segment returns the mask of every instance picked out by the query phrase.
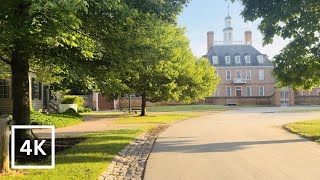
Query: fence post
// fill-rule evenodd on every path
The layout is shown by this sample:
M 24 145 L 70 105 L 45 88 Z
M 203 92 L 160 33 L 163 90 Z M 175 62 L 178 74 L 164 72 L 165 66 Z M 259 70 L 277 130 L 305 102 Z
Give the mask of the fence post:
M 0 116 L 0 173 L 10 172 L 9 171 L 9 141 L 10 131 L 9 133 L 10 122 L 9 118 L 3 117 Z

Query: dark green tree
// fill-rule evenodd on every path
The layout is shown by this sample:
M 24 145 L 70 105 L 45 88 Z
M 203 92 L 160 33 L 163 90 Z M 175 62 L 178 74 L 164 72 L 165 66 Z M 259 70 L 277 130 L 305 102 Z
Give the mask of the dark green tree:
M 196 101 L 212 94 L 215 90 L 218 80 L 214 74 L 214 70 L 205 59 L 197 60 L 192 53 L 189 47 L 189 40 L 184 36 L 185 30 L 169 23 L 159 20 L 154 19 L 148 23 L 147 22 L 139 30 L 139 42 L 134 44 L 137 45 L 134 53 L 132 52 L 126 63 L 120 63 L 112 69 L 117 70 L 112 80 L 118 79 L 116 82 L 106 82 L 103 84 L 113 84 L 112 88 L 101 84 L 99 87 L 105 87 L 100 90 L 112 98 L 119 96 L 121 94 L 140 94 L 142 98 L 141 116 L 146 115 L 146 102 L 174 101 L 191 102 Z M 137 51 L 138 48 L 142 51 Z
M 175 22 L 175 18 L 174 14 L 180 13 L 186 1 L 184 0 L 173 1 L 169 0 L 162 1 L 142 0 L 137 3 L 133 3 L 130 1 L 101 0 L 103 1 L 83 0 L 57 1 L 49 0 L 12 0 L 1 2 L 0 11 L 0 60 L 10 68 L 13 82 L 13 116 L 15 124 L 26 125 L 30 124 L 30 107 L 28 74 L 31 66 L 40 69 L 45 69 L 45 67 L 53 66 L 55 70 L 52 69 L 52 74 L 59 75 L 59 72 L 55 71 L 60 69 L 67 74 L 74 74 L 80 78 L 84 74 L 88 76 L 94 76 L 97 71 L 92 70 L 96 68 L 98 69 L 102 61 L 112 64 L 116 64 L 129 55 L 125 53 L 126 47 L 134 48 L 133 42 L 128 42 L 126 38 L 126 32 L 132 32 L 138 24 L 133 20 L 142 14 L 156 14 L 159 19 Z M 22 138 L 32 137 L 31 131 L 18 131 L 16 136 Z M 138 23 L 143 23 L 142 19 Z
M 281 53 L 274 57 L 274 73 L 278 80 L 281 86 L 289 86 L 291 85 L 296 88 L 302 87 L 308 89 L 320 84 L 319 76 L 320 74 L 319 65 L 320 59 L 320 38 L 319 34 L 320 24 L 320 2 L 317 0 L 300 0 L 290 1 L 268 0 L 241 0 L 244 7 L 242 14 L 246 21 L 262 20 L 259 26 L 259 29 L 264 36 L 264 44 L 270 44 L 276 35 L 280 36 L 284 39 L 290 39 L 291 42 L 281 51 Z

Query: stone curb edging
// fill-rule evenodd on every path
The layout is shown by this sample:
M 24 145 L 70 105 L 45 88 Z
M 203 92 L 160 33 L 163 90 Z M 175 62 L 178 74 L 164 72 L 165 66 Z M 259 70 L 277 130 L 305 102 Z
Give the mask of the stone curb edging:
M 107 168 L 105 172 L 104 172 L 99 176 L 99 180 L 116 180 L 120 179 L 127 180 L 139 180 L 143 179 L 144 172 L 148 158 L 153 148 L 153 146 L 159 134 L 169 127 L 169 125 L 161 125 L 153 129 L 143 133 L 137 138 L 124 148 L 112 161 Z

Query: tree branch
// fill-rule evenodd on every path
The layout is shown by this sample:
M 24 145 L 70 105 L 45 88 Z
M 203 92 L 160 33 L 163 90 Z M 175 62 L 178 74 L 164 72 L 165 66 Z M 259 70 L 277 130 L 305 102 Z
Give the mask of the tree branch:
M 0 60 L 9 65 L 11 65 L 11 61 L 8 60 L 1 56 L 0 55 Z

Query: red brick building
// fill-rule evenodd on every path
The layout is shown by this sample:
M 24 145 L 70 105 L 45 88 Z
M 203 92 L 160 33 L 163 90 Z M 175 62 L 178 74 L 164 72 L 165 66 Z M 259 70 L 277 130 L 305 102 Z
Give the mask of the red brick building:
M 275 80 L 272 75 L 273 65 L 266 55 L 260 53 L 257 49 L 252 46 L 252 32 L 247 30 L 244 34 L 244 41 L 233 41 L 233 33 L 232 20 L 230 16 L 225 18 L 225 28 L 223 29 L 224 37 L 224 41 L 214 41 L 214 32 L 211 31 L 207 33 L 207 43 L 208 51 L 205 56 L 216 69 L 215 72 L 221 79 L 216 91 L 213 95 L 215 97 L 259 97 L 272 96 L 275 91 Z

